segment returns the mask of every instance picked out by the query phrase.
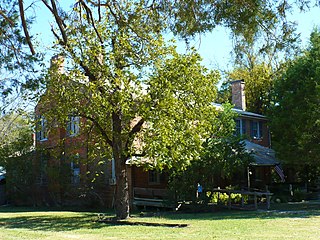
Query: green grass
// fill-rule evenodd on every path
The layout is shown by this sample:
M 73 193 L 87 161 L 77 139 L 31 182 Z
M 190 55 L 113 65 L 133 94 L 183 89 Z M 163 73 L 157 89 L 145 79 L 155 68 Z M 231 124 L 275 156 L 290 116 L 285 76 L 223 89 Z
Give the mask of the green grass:
M 68 239 L 98 240 L 103 239 L 181 239 L 185 240 L 220 239 L 320 239 L 320 205 L 316 204 L 310 204 L 304 203 L 292 205 L 282 204 L 271 206 L 277 210 L 267 211 L 222 211 L 210 213 L 174 214 L 165 214 L 155 217 L 142 217 L 134 216 L 128 221 L 144 222 L 188 224 L 188 227 L 182 228 L 175 228 L 160 226 L 147 226 L 115 225 L 95 222 L 98 213 L 86 212 L 62 211 L 51 211 L 43 209 L 0 207 L 0 240 L 27 239 L 59 239 L 63 240 Z

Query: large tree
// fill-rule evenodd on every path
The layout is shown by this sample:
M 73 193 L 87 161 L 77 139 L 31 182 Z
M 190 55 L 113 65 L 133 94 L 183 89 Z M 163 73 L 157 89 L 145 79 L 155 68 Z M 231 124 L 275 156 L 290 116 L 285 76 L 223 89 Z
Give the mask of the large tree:
M 161 17 L 157 16 L 152 6 L 146 6 L 144 2 L 123 1 L 113 6 L 107 6 L 102 9 L 100 17 L 93 14 L 85 3 L 81 2 L 74 6 L 74 10 L 66 19 L 54 10 L 54 5 L 48 6 L 59 19 L 59 32 L 53 31 L 57 39 L 57 48 L 62 56 L 56 58 L 48 75 L 47 92 L 42 99 L 40 111 L 46 116 L 49 124 L 55 121 L 62 123 L 70 115 L 76 115 L 87 119 L 87 124 L 93 126 L 115 161 L 116 171 L 116 193 L 115 202 L 116 214 L 118 218 L 127 218 L 129 213 L 129 201 L 126 162 L 131 156 L 142 155 L 158 168 L 171 167 L 183 168 L 190 161 L 198 158 L 201 147 L 202 139 L 207 138 L 214 121 L 215 111 L 212 104 L 216 90 L 215 86 L 219 76 L 216 72 L 210 72 L 200 65 L 200 57 L 193 51 L 185 55 L 179 55 L 173 46 L 165 43 L 162 34 L 162 27 L 158 22 Z M 65 60 L 65 73 L 59 70 Z
M 274 106 L 270 115 L 273 138 L 273 144 L 279 155 L 279 159 L 281 159 L 287 163 L 292 164 L 296 164 L 302 166 L 311 166 L 318 167 L 320 162 L 320 145 L 319 147 L 320 133 L 320 74 L 319 70 L 320 66 L 319 62 L 320 54 L 320 35 L 318 31 L 314 31 L 311 35 L 310 40 L 310 45 L 306 51 L 300 56 L 291 61 L 287 69 L 281 77 L 277 79 L 274 91 Z

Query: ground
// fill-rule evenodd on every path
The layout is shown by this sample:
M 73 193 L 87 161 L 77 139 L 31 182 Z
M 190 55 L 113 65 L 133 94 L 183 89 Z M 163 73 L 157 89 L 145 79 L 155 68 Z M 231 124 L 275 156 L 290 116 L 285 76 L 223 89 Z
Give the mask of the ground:
M 47 209 L 0 207 L 0 239 L 6 240 L 21 239 L 59 239 L 63 240 L 70 239 L 84 239 L 89 240 L 112 239 L 184 239 L 182 240 L 220 239 L 319 239 L 320 231 L 320 203 L 313 203 L 283 204 L 272 204 L 272 210 L 248 211 L 223 210 L 206 213 L 167 213 L 145 214 L 149 217 L 140 217 L 139 213 L 135 214 L 128 220 L 131 222 L 137 222 L 181 224 L 187 224 L 187 227 L 152 226 L 136 225 L 117 225 L 96 222 L 99 219 L 98 212 L 58 211 Z M 108 212 L 105 216 L 112 216 L 112 212 Z

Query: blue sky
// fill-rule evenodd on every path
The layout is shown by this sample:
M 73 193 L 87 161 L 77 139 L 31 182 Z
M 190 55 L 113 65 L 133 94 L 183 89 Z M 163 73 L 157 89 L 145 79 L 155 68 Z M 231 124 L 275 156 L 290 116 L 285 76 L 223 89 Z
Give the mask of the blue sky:
M 204 65 L 211 69 L 224 69 L 222 70 L 230 69 L 232 66 L 230 51 L 232 51 L 232 43 L 229 37 L 230 35 L 229 31 L 223 27 L 219 27 L 209 33 L 204 34 L 198 37 L 191 43 L 198 51 L 202 57 Z M 320 24 L 320 7 L 313 7 L 309 12 L 301 13 L 297 10 L 288 16 L 290 20 L 295 21 L 298 23 L 297 29 L 300 34 L 301 32 L 301 40 L 304 47 L 308 42 L 309 36 L 312 30 Z M 39 34 L 42 42 L 40 44 L 44 47 L 49 47 L 53 41 L 53 36 L 50 30 L 50 22 L 51 18 L 50 13 L 47 9 L 40 9 L 36 9 L 39 19 L 33 27 L 31 32 Z M 59 1 L 64 7 L 70 7 L 73 1 L 69 0 Z M 185 52 L 185 46 L 183 42 L 177 42 L 179 52 Z M 31 0 L 26 0 L 26 4 Z

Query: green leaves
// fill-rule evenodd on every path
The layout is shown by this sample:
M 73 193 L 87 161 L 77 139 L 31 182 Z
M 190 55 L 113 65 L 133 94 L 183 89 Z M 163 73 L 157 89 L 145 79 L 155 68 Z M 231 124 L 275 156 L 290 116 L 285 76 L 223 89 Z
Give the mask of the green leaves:
M 199 158 L 202 141 L 209 136 L 212 128 L 212 124 L 215 120 L 216 116 L 216 110 L 213 106 L 212 103 L 216 93 L 216 82 L 220 76 L 215 72 L 210 72 L 201 65 L 199 55 L 194 52 L 185 55 L 181 55 L 174 53 L 172 57 L 157 63 L 150 80 L 146 81 L 148 88 L 149 108 L 146 112 L 142 113 L 146 120 L 151 125 L 145 131 L 144 140 L 145 146 L 145 150 L 150 158 L 154 159 L 161 168 L 163 164 L 168 167 L 184 168 L 191 161 Z
M 310 41 L 310 46 L 304 54 L 298 57 L 288 64 L 288 68 L 276 82 L 273 98 L 275 103 L 270 115 L 272 131 L 274 136 L 274 146 L 278 152 L 280 158 L 289 163 L 296 163 L 304 165 L 318 165 L 320 161 L 319 155 L 320 151 L 319 141 L 320 137 L 319 133 L 320 129 L 318 124 L 320 117 L 320 96 L 319 87 L 320 81 L 319 68 L 320 64 L 319 60 L 320 56 L 320 36 L 319 32 L 315 31 L 311 34 Z

